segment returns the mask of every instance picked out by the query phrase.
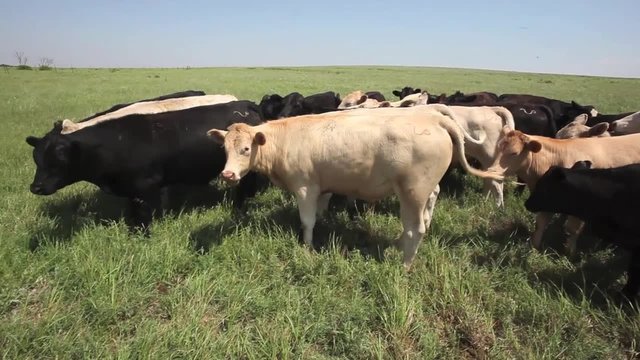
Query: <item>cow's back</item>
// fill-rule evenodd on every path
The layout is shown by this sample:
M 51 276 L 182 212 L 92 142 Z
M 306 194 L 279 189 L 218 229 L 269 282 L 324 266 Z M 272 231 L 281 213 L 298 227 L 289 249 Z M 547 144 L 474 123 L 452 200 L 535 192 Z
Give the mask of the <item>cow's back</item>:
M 207 183 L 216 176 L 224 166 L 225 154 L 223 149 L 206 136 L 206 132 L 212 128 L 225 129 L 234 122 L 241 122 L 256 125 L 262 122 L 258 106 L 246 100 L 234 102 L 155 114 L 131 115 L 112 121 L 105 122 L 65 136 L 75 138 L 85 148 L 96 148 L 95 156 L 102 172 L 119 176 L 144 177 L 151 173 L 155 177 L 160 177 L 162 183 L 166 185 L 177 183 Z
M 298 117 L 301 121 L 295 126 L 288 126 L 286 136 L 281 145 L 287 155 L 281 159 L 281 165 L 289 175 L 288 185 L 292 187 L 291 181 L 307 182 L 311 181 L 319 183 L 323 191 L 353 195 L 360 198 L 373 200 L 381 198 L 391 193 L 398 182 L 411 180 L 417 177 L 428 176 L 430 171 L 441 176 L 451 163 L 453 148 L 448 131 L 441 127 L 439 122 L 442 115 L 433 113 L 426 109 L 419 111 L 411 109 L 388 109 L 361 109 L 311 116 Z

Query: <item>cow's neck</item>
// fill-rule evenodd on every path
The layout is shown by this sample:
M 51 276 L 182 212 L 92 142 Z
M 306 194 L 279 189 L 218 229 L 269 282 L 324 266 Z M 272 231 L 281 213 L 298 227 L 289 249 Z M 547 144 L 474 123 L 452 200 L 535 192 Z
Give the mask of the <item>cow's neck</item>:
M 562 165 L 562 160 L 566 154 L 565 147 L 556 146 L 556 143 L 545 141 L 541 141 L 543 145 L 541 150 L 536 153 L 529 152 L 527 161 L 522 171 L 518 174 L 529 186 L 532 190 L 534 188 L 536 183 L 549 168 L 554 165 Z
M 279 178 L 279 174 L 277 173 L 278 165 L 284 158 L 284 152 L 283 145 L 286 141 L 283 136 L 279 126 L 267 123 L 256 127 L 256 130 L 262 132 L 267 140 L 265 144 L 261 146 L 259 146 L 251 168 L 256 171 L 272 178 Z

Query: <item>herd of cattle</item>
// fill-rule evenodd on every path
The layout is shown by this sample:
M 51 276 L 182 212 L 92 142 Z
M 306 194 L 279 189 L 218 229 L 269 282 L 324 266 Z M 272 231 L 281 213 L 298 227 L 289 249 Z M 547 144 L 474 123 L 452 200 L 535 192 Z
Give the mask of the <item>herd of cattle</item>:
M 640 289 L 640 228 L 635 223 L 640 197 L 640 164 L 640 132 L 640 113 L 600 115 L 595 108 L 532 95 L 480 93 L 433 96 L 418 89 L 407 87 L 392 92 L 400 100 L 388 101 L 379 91 L 356 91 L 342 98 L 332 91 L 306 97 L 296 92 L 286 95 L 265 95 L 259 104 L 229 95 L 207 95 L 201 91 L 186 91 L 114 106 L 77 122 L 58 120 L 44 137 L 27 136 L 37 169 L 30 189 L 34 194 L 49 195 L 64 187 L 82 180 L 92 183 L 105 192 L 130 199 L 135 222 L 146 231 L 167 187 L 177 184 L 206 185 L 220 174 L 224 181 L 237 185 L 234 204 L 240 206 L 257 191 L 257 172 L 267 176 L 272 183 L 295 194 L 305 242 L 312 246 L 315 221 L 327 208 L 332 193 L 374 202 L 391 194 L 398 195 L 403 231 L 396 245 L 403 252 L 404 266 L 409 267 L 431 222 L 443 175 L 453 165 L 460 165 L 466 171 L 484 179 L 485 190 L 503 207 L 503 177 L 516 176 L 532 191 L 525 208 L 536 213 L 535 230 L 531 238 L 532 245 L 540 250 L 544 231 L 554 213 L 570 214 L 565 224 L 568 252 L 575 253 L 577 237 L 587 222 L 595 234 L 632 252 L 624 294 L 632 298 Z M 477 160 L 479 169 L 468 164 L 467 157 Z

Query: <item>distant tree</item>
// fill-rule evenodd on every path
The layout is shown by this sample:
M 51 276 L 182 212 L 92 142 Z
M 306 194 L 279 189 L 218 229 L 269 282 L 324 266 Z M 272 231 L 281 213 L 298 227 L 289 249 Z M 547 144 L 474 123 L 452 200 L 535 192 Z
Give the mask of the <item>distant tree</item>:
M 41 59 L 40 57 L 39 70 L 51 70 L 53 67 L 54 60 L 50 58 L 44 57 L 42 58 Z
M 24 52 L 19 51 L 21 52 L 16 51 L 15 55 L 17 59 L 18 63 L 17 69 L 22 70 L 29 70 L 32 68 L 31 67 L 27 65 L 28 59 L 24 54 Z

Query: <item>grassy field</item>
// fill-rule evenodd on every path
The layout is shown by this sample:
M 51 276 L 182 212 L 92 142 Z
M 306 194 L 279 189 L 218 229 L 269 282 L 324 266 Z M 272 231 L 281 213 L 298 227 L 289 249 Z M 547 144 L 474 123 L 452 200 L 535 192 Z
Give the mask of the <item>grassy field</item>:
M 186 199 L 153 225 L 149 239 L 127 232 L 125 201 L 100 193 L 92 184 L 76 184 L 48 197 L 37 197 L 28 191 L 35 169 L 25 136 L 45 134 L 58 118 L 78 119 L 119 103 L 186 89 L 201 89 L 209 93 L 228 93 L 257 102 L 265 93 L 338 91 L 343 94 L 355 89 L 380 90 L 390 98 L 392 90 L 409 84 L 436 93 L 458 90 L 529 93 L 594 105 L 603 113 L 637 110 L 640 106 L 640 80 L 445 69 L 376 67 L 333 67 L 327 68 L 123 69 L 36 71 L 0 70 L 0 106 L 0 174 L 0 354 L 6 359 L 67 358 L 391 359 L 619 359 L 640 357 L 640 315 L 614 299 L 624 280 L 628 255 L 585 235 L 579 244 L 579 258 L 570 261 L 562 254 L 560 221 L 556 221 L 545 240 L 546 252 L 531 251 L 526 241 L 534 219 L 522 206 L 528 192 L 519 197 L 507 188 L 505 209 L 498 209 L 481 195 L 479 180 L 455 173 L 450 180 L 465 183 L 464 192 L 449 185 L 440 196 L 431 229 L 420 248 L 411 273 L 404 273 L 397 251 L 385 248 L 401 232 L 394 198 L 351 218 L 345 209 L 336 209 L 318 225 L 325 247 L 312 253 L 297 243 L 297 209 L 290 195 L 270 187 L 249 202 L 246 213 L 235 214 L 224 190 L 186 192 Z

